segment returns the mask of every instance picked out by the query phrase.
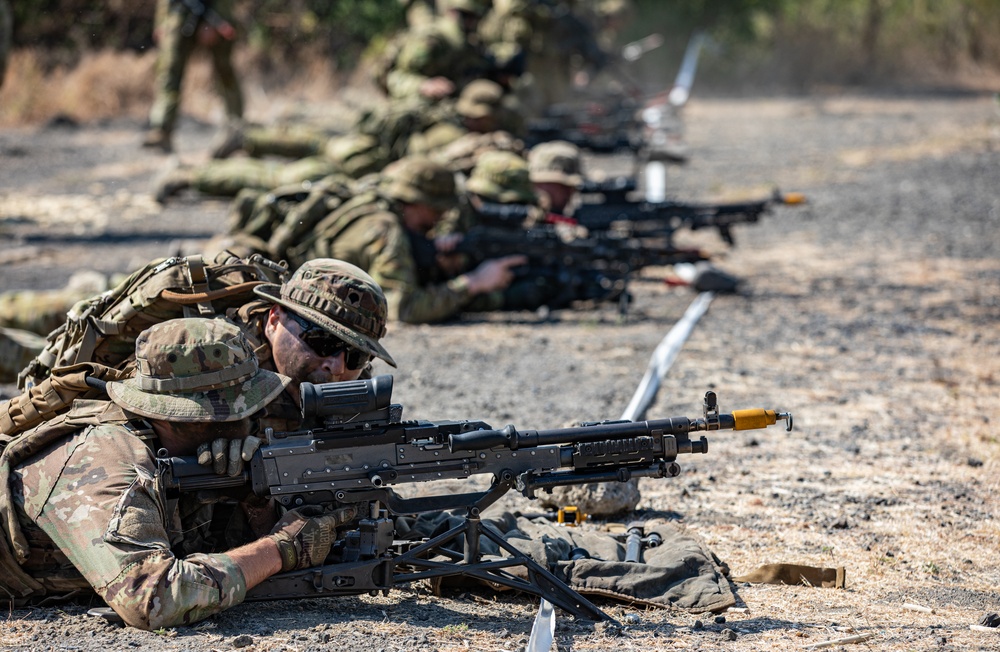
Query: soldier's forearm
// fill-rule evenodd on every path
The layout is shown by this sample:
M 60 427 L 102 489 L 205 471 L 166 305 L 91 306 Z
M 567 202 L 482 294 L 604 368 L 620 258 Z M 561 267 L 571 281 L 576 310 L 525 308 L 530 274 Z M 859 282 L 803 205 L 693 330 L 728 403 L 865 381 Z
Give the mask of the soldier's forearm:
M 248 589 L 258 585 L 264 580 L 280 571 L 282 564 L 277 545 L 271 537 L 264 537 L 253 542 L 229 551 L 225 554 L 230 557 L 242 572 Z

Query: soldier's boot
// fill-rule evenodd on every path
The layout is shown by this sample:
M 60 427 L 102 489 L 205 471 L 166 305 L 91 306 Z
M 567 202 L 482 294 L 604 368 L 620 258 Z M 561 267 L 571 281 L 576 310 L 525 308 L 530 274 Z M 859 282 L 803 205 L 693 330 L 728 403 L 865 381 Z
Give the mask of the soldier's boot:
M 242 122 L 233 120 L 229 122 L 217 135 L 213 140 L 211 147 L 211 157 L 214 159 L 224 159 L 239 151 L 243 150 L 245 142 L 244 128 Z
M 155 200 L 161 204 L 165 204 L 169 198 L 194 185 L 194 173 L 191 168 L 181 167 L 176 167 L 165 172 L 155 184 L 154 192 Z
M 160 128 L 152 128 L 146 134 L 142 142 L 142 147 L 148 149 L 157 149 L 164 153 L 170 153 L 173 151 L 172 138 L 172 134 L 167 130 Z

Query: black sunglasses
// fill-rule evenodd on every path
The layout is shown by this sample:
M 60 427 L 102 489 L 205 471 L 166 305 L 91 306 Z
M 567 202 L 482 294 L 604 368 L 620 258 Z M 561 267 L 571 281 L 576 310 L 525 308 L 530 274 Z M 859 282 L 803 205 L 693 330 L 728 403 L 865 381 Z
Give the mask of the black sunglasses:
M 334 357 L 344 352 L 345 367 L 350 370 L 357 370 L 363 368 L 372 359 L 371 355 L 358 349 L 312 322 L 291 311 L 286 311 L 289 317 L 300 326 L 301 331 L 298 335 L 299 339 L 311 349 L 320 357 Z

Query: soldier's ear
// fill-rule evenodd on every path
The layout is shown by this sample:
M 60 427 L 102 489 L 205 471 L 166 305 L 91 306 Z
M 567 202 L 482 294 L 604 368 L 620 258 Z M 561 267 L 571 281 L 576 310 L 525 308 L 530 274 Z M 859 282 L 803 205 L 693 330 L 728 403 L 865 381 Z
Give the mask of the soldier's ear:
M 270 309 L 264 328 L 264 333 L 266 337 L 272 336 L 278 324 L 282 322 L 284 315 L 281 305 L 275 304 Z

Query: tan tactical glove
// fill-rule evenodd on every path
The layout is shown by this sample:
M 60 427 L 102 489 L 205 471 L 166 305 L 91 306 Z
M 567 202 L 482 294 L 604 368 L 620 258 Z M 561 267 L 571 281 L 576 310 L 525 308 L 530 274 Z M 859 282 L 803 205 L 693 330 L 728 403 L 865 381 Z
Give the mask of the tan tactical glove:
M 354 519 L 358 513 L 358 506 L 351 505 L 325 514 L 319 506 L 305 506 L 287 512 L 276 524 L 270 536 L 276 542 L 281 556 L 283 572 L 313 567 L 323 563 L 336 538 L 336 527 Z
M 219 438 L 209 443 L 202 443 L 197 450 L 197 460 L 200 465 L 212 468 L 217 475 L 227 475 L 233 477 L 240 475 L 243 471 L 245 462 L 249 462 L 263 441 L 259 438 L 251 435 L 243 439 L 233 439 Z

